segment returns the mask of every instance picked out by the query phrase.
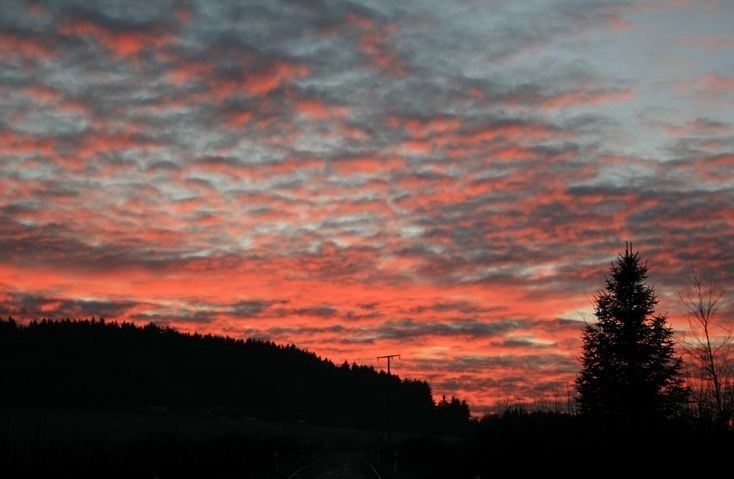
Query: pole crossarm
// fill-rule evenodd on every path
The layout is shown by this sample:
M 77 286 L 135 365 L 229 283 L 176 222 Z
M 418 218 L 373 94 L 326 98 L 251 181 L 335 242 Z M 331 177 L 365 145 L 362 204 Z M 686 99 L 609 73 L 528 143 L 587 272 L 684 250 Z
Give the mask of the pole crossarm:
M 378 360 L 383 359 L 387 359 L 388 372 L 388 376 L 390 373 L 391 359 L 394 358 L 400 358 L 400 354 L 392 354 L 390 355 L 378 356 L 377 358 Z
M 400 354 L 390 354 L 390 355 L 377 356 L 377 360 L 383 359 L 387 359 L 387 370 L 388 380 L 386 389 L 387 393 L 386 409 L 387 421 L 388 447 L 392 448 L 392 427 L 391 422 L 390 399 L 390 385 L 389 378 L 391 374 L 391 359 L 400 357 Z

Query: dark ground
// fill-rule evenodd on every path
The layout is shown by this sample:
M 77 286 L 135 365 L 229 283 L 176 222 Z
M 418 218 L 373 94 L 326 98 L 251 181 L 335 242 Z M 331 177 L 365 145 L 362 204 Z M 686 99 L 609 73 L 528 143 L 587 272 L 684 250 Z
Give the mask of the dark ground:
M 3 477 L 56 477 L 157 478 L 180 477 L 230 478 L 285 478 L 302 467 L 327 458 L 340 457 L 353 457 L 356 452 L 382 472 L 385 479 L 395 477 L 417 477 L 399 460 L 400 475 L 394 475 L 394 455 L 387 453 L 385 432 L 330 427 L 294 422 L 261 421 L 254 418 L 239 418 L 216 416 L 206 412 L 153 410 L 147 411 L 125 411 L 53 409 L 15 409 L 0 410 L 0 468 Z M 458 439 L 395 432 L 392 443 L 398 448 L 415 442 L 452 443 Z
M 730 468 L 734 453 L 734 438 L 731 433 L 696 430 L 686 426 L 670 425 L 653 429 L 637 428 L 633 433 L 617 425 L 591 426 L 580 418 L 560 415 L 508 415 L 486 419 L 463 438 L 446 436 L 394 433 L 393 448 L 388 449 L 384 432 L 327 427 L 317 425 L 216 416 L 210 412 L 153 410 L 123 411 L 4 409 L 0 413 L 0 476 L 8 479 L 17 477 L 134 478 L 239 478 L 286 479 L 305 466 L 309 466 L 290 479 L 317 478 L 366 479 L 374 475 L 367 463 L 371 464 L 383 479 L 468 479 L 496 477 L 534 472 L 595 476 L 614 474 L 654 475 L 689 473 L 698 478 L 710 471 Z

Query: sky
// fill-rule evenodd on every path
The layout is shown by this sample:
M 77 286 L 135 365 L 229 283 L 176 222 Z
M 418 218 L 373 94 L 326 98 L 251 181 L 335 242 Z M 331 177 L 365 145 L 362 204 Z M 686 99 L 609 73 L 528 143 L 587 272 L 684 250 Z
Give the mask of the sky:
M 660 306 L 679 330 L 686 326 L 677 293 L 684 289 L 691 264 L 721 285 L 732 285 L 734 268 L 734 0 L 325 1 L 10 1 L 0 1 L 0 280 L 0 314 L 20 319 L 90 317 L 168 325 L 184 331 L 264 338 L 303 347 L 329 359 L 384 367 L 377 355 L 402 354 L 392 365 L 397 374 L 429 381 L 437 398 L 444 394 L 467 398 L 476 412 L 502 401 L 565 398 L 577 371 L 582 326 L 593 319 L 593 301 L 612 260 L 629 240 L 647 261 Z

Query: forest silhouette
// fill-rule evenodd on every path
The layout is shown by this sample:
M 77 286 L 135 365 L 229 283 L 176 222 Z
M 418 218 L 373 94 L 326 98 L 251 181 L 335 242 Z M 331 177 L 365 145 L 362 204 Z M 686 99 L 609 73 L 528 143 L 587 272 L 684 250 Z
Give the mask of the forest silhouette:
M 102 319 L 50 321 L 46 319 L 22 325 L 10 318 L 0 321 L 0 373 L 4 379 L 0 403 L 6 406 L 96 408 L 196 409 L 211 415 L 239 418 L 292 420 L 361 428 L 383 428 L 385 423 L 386 396 L 389 392 L 393 427 L 399 430 L 433 432 L 461 431 L 469 422 L 469 408 L 465 402 L 453 397 L 434 403 L 429 383 L 388 374 L 368 366 L 344 363 L 339 366 L 293 345 L 284 346 L 255 339 L 243 340 L 211 335 L 185 334 L 151 324 L 141 327 L 128 323 L 106 322 Z

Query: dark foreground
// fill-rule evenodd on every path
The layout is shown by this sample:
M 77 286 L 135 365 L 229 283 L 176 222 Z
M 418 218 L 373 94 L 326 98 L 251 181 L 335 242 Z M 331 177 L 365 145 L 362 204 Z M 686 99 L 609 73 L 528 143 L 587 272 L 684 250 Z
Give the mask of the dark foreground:
M 362 454 L 355 452 L 342 452 L 328 455 L 311 463 L 304 465 L 289 476 L 290 479 L 337 479 L 341 478 L 360 479 L 380 479 L 381 475 L 371 461 Z
M 53 409 L 0 409 L 0 478 L 33 477 L 177 478 L 186 477 L 209 478 L 291 478 L 339 477 L 343 478 L 408 477 L 395 475 L 396 456 L 387 452 L 385 432 L 329 427 L 298 422 L 264 421 L 256 419 L 218 416 L 208 412 L 151 410 L 128 411 Z M 398 446 L 421 440 L 452 443 L 456 438 L 395 432 L 392 443 Z
M 469 479 L 495 477 L 501 472 L 574 472 L 594 475 L 605 471 L 653 473 L 695 471 L 697 476 L 709 469 L 728 466 L 734 452 L 732 433 L 697 430 L 680 424 L 630 430 L 614 425 L 592 427 L 578 418 L 561 415 L 509 415 L 485 419 L 463 437 L 394 433 L 392 449 L 388 446 L 384 432 L 337 428 L 298 423 L 259 421 L 253 418 L 216 417 L 202 412 L 54 410 L 4 409 L 0 413 L 0 475 L 4 478 L 26 477 L 185 478 L 264 478 L 418 479 L 443 478 Z

